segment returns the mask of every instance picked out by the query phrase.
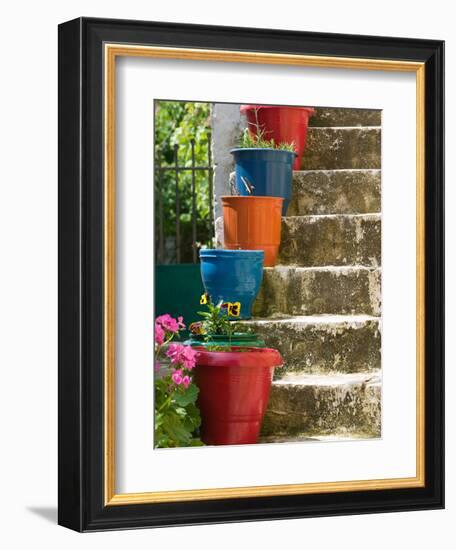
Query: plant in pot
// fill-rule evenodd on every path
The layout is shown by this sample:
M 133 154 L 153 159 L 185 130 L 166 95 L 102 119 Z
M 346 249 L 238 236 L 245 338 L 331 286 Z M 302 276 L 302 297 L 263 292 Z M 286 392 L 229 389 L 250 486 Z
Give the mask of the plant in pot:
M 274 370 L 284 363 L 278 350 L 268 348 L 237 346 L 216 346 L 197 347 L 196 367 L 194 372 L 195 380 L 200 390 L 197 403 L 201 413 L 201 440 L 208 445 L 232 445 L 257 443 L 268 401 Z
M 300 170 L 302 158 L 305 149 L 309 119 L 315 114 L 315 109 L 308 107 L 284 106 L 248 105 L 241 105 L 240 111 L 246 116 L 249 130 L 252 136 L 257 136 L 259 131 L 268 139 L 272 139 L 277 143 L 292 143 L 294 144 L 297 155 L 294 161 L 293 170 Z
M 250 329 L 241 323 L 237 322 L 241 312 L 241 304 L 238 302 L 233 303 L 220 301 L 218 304 L 213 304 L 209 296 L 205 293 L 201 298 L 200 303 L 207 306 L 207 311 L 201 311 L 197 313 L 204 319 L 202 321 L 194 322 L 189 327 L 190 333 L 190 338 L 184 342 L 185 345 L 196 346 L 202 346 L 213 350 L 217 347 L 222 348 L 236 346 L 259 347 L 266 347 L 264 340 Z
M 230 151 L 234 158 L 235 164 L 235 187 L 240 196 L 282 197 L 283 201 L 282 208 L 282 215 L 285 215 L 291 198 L 292 188 L 292 165 L 296 156 L 293 143 L 279 143 L 272 139 L 266 139 L 262 130 L 258 129 L 256 134 L 252 134 L 247 128 L 243 133 L 239 146 Z
M 196 362 L 196 352 L 192 347 L 172 342 L 185 327 L 182 317 L 176 319 L 165 313 L 155 319 L 155 375 L 154 379 L 155 413 L 155 428 L 154 447 L 159 448 L 195 446 L 203 445 L 198 433 L 201 422 L 200 412 L 196 404 L 199 391 L 197 386 L 193 381 L 193 372 Z
M 201 275 L 206 293 L 210 296 L 213 303 L 226 302 L 234 303 L 239 302 L 240 308 L 239 319 L 249 319 L 251 315 L 251 309 L 254 301 L 259 291 L 263 273 L 264 254 L 263 250 L 234 250 L 212 249 L 200 249 Z

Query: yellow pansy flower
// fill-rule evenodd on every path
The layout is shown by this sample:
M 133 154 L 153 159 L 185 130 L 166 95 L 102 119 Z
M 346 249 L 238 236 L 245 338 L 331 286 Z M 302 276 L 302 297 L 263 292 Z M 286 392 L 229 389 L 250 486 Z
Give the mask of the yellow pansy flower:
M 228 303 L 228 312 L 229 316 L 235 317 L 239 317 L 241 309 L 241 304 L 240 302 L 236 302 L 234 303 Z

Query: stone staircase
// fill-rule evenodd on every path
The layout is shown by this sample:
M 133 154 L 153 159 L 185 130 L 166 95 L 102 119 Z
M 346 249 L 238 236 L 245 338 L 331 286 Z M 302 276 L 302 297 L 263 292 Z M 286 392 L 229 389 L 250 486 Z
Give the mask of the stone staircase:
M 246 323 L 255 331 L 264 336 L 268 346 L 280 349 L 285 361 L 284 368 L 277 369 L 262 430 L 262 442 L 280 442 L 313 439 L 323 439 L 381 437 L 381 146 L 380 111 L 336 109 L 318 109 L 309 129 L 307 147 L 300 171 L 294 172 L 292 201 L 282 226 L 282 240 L 278 266 L 265 269 L 262 287 L 254 306 L 254 318 Z

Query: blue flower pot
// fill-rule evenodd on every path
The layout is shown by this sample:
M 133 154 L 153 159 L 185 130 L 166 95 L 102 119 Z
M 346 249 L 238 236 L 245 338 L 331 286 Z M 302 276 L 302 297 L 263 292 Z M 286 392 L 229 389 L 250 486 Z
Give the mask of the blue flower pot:
M 201 249 L 200 253 L 201 265 L 201 273 L 203 284 L 213 303 L 226 302 L 240 302 L 241 306 L 239 319 L 249 319 L 251 315 L 251 309 L 254 301 L 259 291 L 263 273 L 264 252 L 260 250 L 234 250 L 212 249 Z
M 280 197 L 284 199 L 282 210 L 282 215 L 285 216 L 291 198 L 292 188 L 292 168 L 294 160 L 296 156 L 294 152 L 271 149 L 257 148 L 237 148 L 230 151 L 233 156 L 235 161 L 235 185 L 238 192 L 241 196 L 246 196 L 250 195 L 261 196 Z

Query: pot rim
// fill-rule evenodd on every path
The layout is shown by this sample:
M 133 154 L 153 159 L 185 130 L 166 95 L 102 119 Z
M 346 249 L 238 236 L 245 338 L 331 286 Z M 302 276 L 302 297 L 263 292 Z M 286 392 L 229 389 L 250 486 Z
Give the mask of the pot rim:
M 231 256 L 255 256 L 259 259 L 264 257 L 264 250 L 232 249 L 202 249 L 199 251 L 200 257 L 207 256 L 212 256 L 214 255 L 230 257 Z
M 233 154 L 237 152 L 241 152 L 245 151 L 250 152 L 263 152 L 272 153 L 270 152 L 276 153 L 292 155 L 296 157 L 298 156 L 296 152 L 294 151 L 283 150 L 274 148 L 260 147 L 236 147 L 232 149 L 231 148 L 230 153 Z
M 234 332 L 232 335 L 232 339 L 241 338 L 258 338 L 257 334 L 253 334 L 245 332 Z M 202 339 L 206 336 L 210 336 L 211 338 L 220 339 L 220 340 L 224 339 L 228 339 L 228 335 L 215 334 L 203 335 L 199 335 L 191 334 L 191 337 L 194 338 L 198 339 Z
M 290 105 L 291 106 L 277 105 L 267 105 L 243 104 L 240 108 L 240 112 L 243 113 L 249 110 L 258 109 L 281 109 L 300 110 L 304 110 L 309 112 L 309 116 L 313 116 L 315 113 L 315 108 L 313 107 L 294 106 Z
M 264 368 L 279 368 L 283 366 L 284 362 L 282 357 L 279 351 L 273 348 L 257 348 L 249 346 L 231 346 L 229 351 L 219 350 L 221 351 L 210 351 L 202 346 L 194 346 L 193 349 L 197 351 L 196 366 L 221 367 L 234 367 L 245 368 L 249 367 Z
M 284 202 L 284 197 L 278 197 L 262 195 L 230 195 L 228 196 L 221 196 L 222 204 L 224 201 L 229 202 L 235 202 L 240 199 L 242 203 L 244 199 L 250 200 L 255 199 L 255 200 L 259 199 L 264 200 L 275 202 Z

